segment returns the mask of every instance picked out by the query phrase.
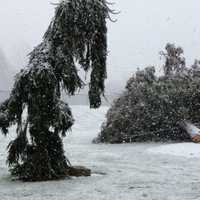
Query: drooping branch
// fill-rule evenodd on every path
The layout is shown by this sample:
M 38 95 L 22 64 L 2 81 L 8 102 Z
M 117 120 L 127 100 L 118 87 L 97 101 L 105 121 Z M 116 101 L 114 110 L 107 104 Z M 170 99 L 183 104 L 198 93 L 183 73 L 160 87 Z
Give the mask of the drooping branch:
M 78 68 L 82 68 L 85 72 L 90 71 L 91 73 L 89 93 L 90 105 L 93 108 L 98 108 L 101 104 L 101 96 L 104 92 L 104 83 L 106 76 L 107 42 L 107 33 L 106 20 L 111 12 L 105 0 L 63 0 L 57 5 L 55 15 L 46 32 L 41 43 L 30 53 L 28 66 L 19 73 L 16 77 L 15 83 L 9 98 L 0 107 L 0 128 L 4 134 L 8 134 L 8 129 L 12 124 L 17 124 L 17 137 L 8 146 L 8 164 L 10 165 L 12 174 L 23 180 L 34 181 L 58 179 L 70 175 L 70 163 L 64 154 L 64 150 L 61 136 L 65 136 L 66 132 L 69 131 L 74 122 L 71 110 L 67 103 L 61 102 L 61 89 L 64 88 L 69 95 L 74 95 L 76 91 L 84 86 L 84 82 L 81 79 L 78 72 Z M 25 108 L 27 111 L 24 123 L 23 114 Z
M 89 97 L 91 107 L 98 108 L 101 104 L 101 96 L 104 91 L 104 81 L 106 77 L 107 42 L 107 35 L 106 18 L 109 18 L 109 14 L 112 13 L 105 0 L 75 0 L 73 1 L 62 1 L 60 5 L 56 9 L 56 14 L 45 35 L 44 36 L 44 40 L 50 42 L 54 48 L 50 51 L 55 58 L 52 62 L 54 66 L 58 79 L 62 81 L 64 87 L 68 92 L 69 94 L 73 95 L 76 89 L 83 87 L 84 83 L 77 74 L 77 64 L 79 64 L 84 71 L 92 70 L 91 77 Z M 68 67 L 65 68 L 61 67 L 64 65 Z

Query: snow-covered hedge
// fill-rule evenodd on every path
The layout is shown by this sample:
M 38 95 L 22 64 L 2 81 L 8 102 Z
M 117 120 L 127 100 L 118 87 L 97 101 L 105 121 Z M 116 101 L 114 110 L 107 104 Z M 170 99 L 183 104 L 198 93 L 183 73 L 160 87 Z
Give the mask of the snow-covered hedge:
M 132 142 L 155 141 L 167 141 L 171 140 L 176 141 L 184 141 L 189 139 L 188 135 L 183 131 L 179 125 L 180 120 L 188 120 L 194 123 L 200 123 L 200 69 L 198 60 L 192 67 L 187 68 L 185 65 L 184 59 L 179 59 L 179 64 L 176 63 L 177 61 L 169 53 L 166 46 L 167 53 L 165 54 L 166 62 L 164 67 L 167 68 L 167 65 L 173 60 L 170 65 L 170 70 L 165 70 L 168 72 L 161 76 L 156 76 L 154 67 L 148 67 L 144 70 L 138 71 L 127 81 L 126 89 L 120 97 L 115 100 L 108 112 L 106 121 L 103 123 L 101 131 L 95 142 L 104 142 L 115 143 Z M 170 48 L 179 49 L 172 45 Z M 181 51 L 177 58 L 180 58 Z M 173 65 L 175 62 L 177 65 Z

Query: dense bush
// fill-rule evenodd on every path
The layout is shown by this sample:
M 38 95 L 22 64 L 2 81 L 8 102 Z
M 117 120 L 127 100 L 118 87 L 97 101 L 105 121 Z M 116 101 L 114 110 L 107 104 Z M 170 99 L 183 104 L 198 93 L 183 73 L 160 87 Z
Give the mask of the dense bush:
M 103 123 L 101 132 L 95 142 L 102 142 L 117 143 L 128 142 L 159 141 L 167 141 L 171 140 L 176 141 L 184 141 L 190 139 L 186 133 L 180 128 L 179 123 L 183 120 L 188 120 L 194 123 L 200 123 L 200 68 L 199 61 L 195 61 L 195 64 L 189 68 L 185 66 L 185 59 L 181 56 L 183 52 L 180 47 L 177 48 L 171 44 L 166 45 L 166 52 L 162 52 L 165 58 L 164 75 L 160 76 L 156 76 L 154 67 L 148 67 L 144 70 L 137 71 L 136 74 L 131 77 L 127 83 L 125 92 L 116 100 L 114 102 L 107 114 L 106 122 Z

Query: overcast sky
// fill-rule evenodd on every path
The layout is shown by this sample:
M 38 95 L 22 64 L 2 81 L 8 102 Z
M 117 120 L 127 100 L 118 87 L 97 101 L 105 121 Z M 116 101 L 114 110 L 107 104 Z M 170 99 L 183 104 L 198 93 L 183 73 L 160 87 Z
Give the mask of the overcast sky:
M 108 77 L 109 83 L 119 83 L 119 85 L 123 85 L 125 81 L 138 67 L 142 68 L 149 65 L 161 65 L 158 52 L 163 49 L 167 42 L 175 43 L 183 47 L 185 51 L 185 55 L 189 64 L 191 64 L 195 58 L 200 58 L 200 11 L 199 13 L 200 4 L 200 0 L 112 0 L 116 4 L 111 7 L 122 13 L 112 17 L 117 19 L 117 23 L 112 23 L 108 22 L 109 33 L 108 38 L 109 38 Z M 54 6 L 49 3 L 58 1 L 40 0 L 0 0 L 0 46 L 6 54 L 12 64 L 16 67 L 22 68 L 25 60 L 25 55 L 35 46 L 40 42 L 45 31 L 50 21 L 54 14 Z

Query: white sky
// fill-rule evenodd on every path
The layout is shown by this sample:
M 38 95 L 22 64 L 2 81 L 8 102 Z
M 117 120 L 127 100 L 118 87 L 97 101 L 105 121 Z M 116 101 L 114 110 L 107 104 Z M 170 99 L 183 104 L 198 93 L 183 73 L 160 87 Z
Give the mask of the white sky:
M 158 52 L 163 49 L 167 42 L 175 43 L 183 47 L 185 51 L 185 55 L 189 64 L 191 64 L 195 58 L 200 58 L 200 11 L 199 13 L 200 4 L 200 0 L 113 0 L 115 4 L 113 8 L 122 12 L 118 15 L 112 17 L 118 20 L 116 23 L 108 23 L 109 31 L 109 40 L 108 77 L 109 83 L 123 85 L 125 81 L 138 67 L 142 68 L 149 65 L 160 65 Z M 31 49 L 39 43 L 50 21 L 54 14 L 54 6 L 49 3 L 57 0 L 48 1 L 50 0 L 0 0 L 0 46 L 4 51 L 12 64 L 21 68 L 23 67 L 25 56 Z

